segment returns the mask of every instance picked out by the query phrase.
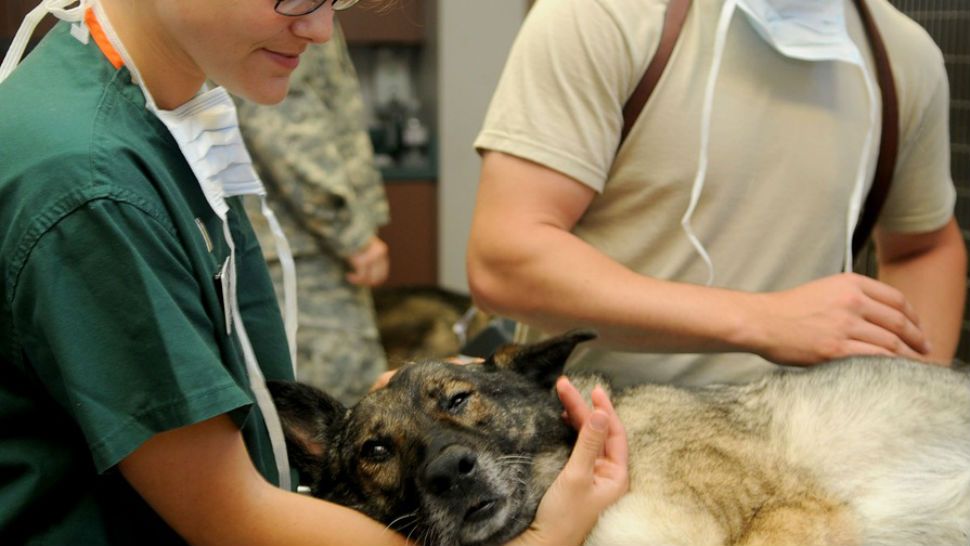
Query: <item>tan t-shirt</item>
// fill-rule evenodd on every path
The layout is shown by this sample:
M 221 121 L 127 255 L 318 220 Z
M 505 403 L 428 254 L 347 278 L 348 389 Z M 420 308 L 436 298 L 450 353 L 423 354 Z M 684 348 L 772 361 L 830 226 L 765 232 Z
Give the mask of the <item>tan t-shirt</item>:
M 545 0 L 536 3 L 517 39 L 475 146 L 480 150 L 496 150 L 532 160 L 569 176 L 599 192 L 573 231 L 576 235 L 632 270 L 651 277 L 703 284 L 709 271 L 681 228 L 698 164 L 702 104 L 714 48 L 714 36 L 722 0 L 695 0 L 664 76 L 622 148 L 617 153 L 623 108 L 657 47 L 667 0 Z M 758 292 L 783 290 L 842 270 L 849 200 L 870 122 L 866 85 L 859 67 L 837 62 L 809 62 L 785 58 L 762 40 L 739 9 L 732 18 L 714 97 L 707 176 L 690 224 L 713 261 L 715 286 Z M 950 173 L 948 122 L 948 86 L 941 53 L 924 30 L 883 0 L 867 0 L 888 49 L 899 97 L 901 138 L 896 173 L 879 225 L 892 231 L 923 232 L 942 227 L 952 215 L 956 195 Z M 749 380 L 773 367 L 754 355 L 664 355 L 619 353 L 598 349 L 579 349 L 569 366 L 602 370 L 622 382 L 644 380 L 690 384 Z M 874 75 L 875 70 L 861 21 L 852 2 L 846 2 L 847 25 Z M 868 185 L 874 172 L 880 129 L 877 122 L 874 145 L 868 161 Z M 527 330 L 524 340 L 542 336 Z

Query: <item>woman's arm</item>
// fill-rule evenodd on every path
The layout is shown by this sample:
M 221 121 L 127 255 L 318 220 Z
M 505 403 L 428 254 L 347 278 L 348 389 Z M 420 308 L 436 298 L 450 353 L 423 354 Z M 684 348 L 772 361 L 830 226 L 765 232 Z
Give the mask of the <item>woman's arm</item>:
M 388 546 L 409 544 L 400 535 L 358 512 L 329 502 L 281 490 L 267 482 L 253 466 L 236 425 L 223 415 L 202 422 L 155 435 L 119 464 L 123 476 L 172 528 L 194 546 L 349 545 Z M 604 391 L 593 391 L 594 410 L 588 409 L 576 389 L 561 383 L 558 388 L 573 425 L 582 430 L 571 458 L 542 501 L 535 521 L 525 533 L 512 541 L 509 546 L 579 546 L 594 524 L 600 512 L 627 491 L 627 453 L 625 432 Z
M 191 544 L 198 546 L 298 546 L 302 545 L 355 546 L 361 545 L 388 546 L 408 544 L 400 535 L 356 511 L 317 499 L 285 491 L 267 482 L 252 464 L 238 429 L 228 416 L 222 415 L 206 421 L 155 435 L 120 463 L 120 470 L 126 479 L 165 521 Z

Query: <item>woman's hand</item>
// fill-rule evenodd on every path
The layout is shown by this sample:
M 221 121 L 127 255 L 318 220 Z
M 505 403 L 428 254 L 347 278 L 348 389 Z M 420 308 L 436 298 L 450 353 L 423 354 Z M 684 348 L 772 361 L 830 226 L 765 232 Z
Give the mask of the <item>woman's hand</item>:
M 349 282 L 358 286 L 375 287 L 385 282 L 389 273 L 389 256 L 387 244 L 377 236 L 372 236 L 360 251 L 348 258 L 349 271 L 346 277 Z
M 560 378 L 556 386 L 566 412 L 567 421 L 580 431 L 570 459 L 541 501 L 534 521 L 528 530 L 511 542 L 508 546 L 559 546 L 580 545 L 596 523 L 601 512 L 625 494 L 628 489 L 628 453 L 626 433 L 605 391 L 599 387 L 592 391 L 593 409 L 588 407 L 575 387 L 565 378 Z

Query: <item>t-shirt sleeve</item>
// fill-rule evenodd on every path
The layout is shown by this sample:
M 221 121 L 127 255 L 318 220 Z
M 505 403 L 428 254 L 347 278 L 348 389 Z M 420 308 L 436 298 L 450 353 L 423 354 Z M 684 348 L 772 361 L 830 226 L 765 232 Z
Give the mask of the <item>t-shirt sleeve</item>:
M 216 327 L 200 302 L 201 287 L 186 255 L 172 227 L 137 205 L 104 198 L 86 203 L 63 217 L 33 243 L 19 273 L 12 307 L 15 326 L 28 364 L 51 395 L 79 425 L 99 473 L 111 468 L 155 433 L 191 424 L 251 404 L 250 397 L 223 366 L 215 338 Z
M 907 87 L 899 90 L 901 99 L 909 97 L 908 101 L 901 100 L 900 115 L 901 136 L 894 176 L 887 199 L 878 221 L 880 227 L 892 232 L 917 233 L 932 231 L 941 227 L 952 217 L 956 200 L 956 193 L 951 172 L 949 121 L 949 87 L 942 55 L 927 35 L 926 58 L 920 61 L 921 77 L 907 81 Z
M 645 43 L 655 43 L 646 50 L 651 54 L 655 50 L 665 7 L 665 2 L 638 2 L 640 11 L 634 20 L 623 21 L 619 10 L 626 2 L 607 2 L 580 0 L 538 1 L 526 19 L 514 44 L 475 145 L 476 149 L 501 151 L 533 161 L 563 173 L 599 191 L 603 188 L 618 145 L 622 123 L 622 107 L 640 78 L 647 59 L 636 58 Z

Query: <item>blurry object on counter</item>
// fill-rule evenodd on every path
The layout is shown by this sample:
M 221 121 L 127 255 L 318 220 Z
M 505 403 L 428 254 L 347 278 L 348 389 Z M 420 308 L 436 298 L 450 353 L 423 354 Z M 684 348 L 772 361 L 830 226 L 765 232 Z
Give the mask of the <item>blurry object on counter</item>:
M 426 166 L 429 161 L 428 149 L 429 137 L 429 132 L 427 128 L 416 114 L 413 114 L 405 120 L 401 136 L 402 151 L 399 157 L 399 161 L 402 166 L 420 168 Z
M 457 355 L 466 344 L 488 328 L 491 317 L 475 308 L 469 295 L 434 286 L 408 286 L 404 287 L 381 287 L 373 290 L 374 304 L 377 315 L 377 324 L 381 340 L 388 358 L 388 369 L 395 368 L 406 362 L 434 358 L 445 358 Z
M 395 166 L 423 167 L 428 164 L 429 131 L 419 116 L 421 105 L 416 93 L 407 50 L 389 47 L 377 49 L 373 75 L 373 104 L 377 125 L 370 130 L 378 165 L 383 168 Z

